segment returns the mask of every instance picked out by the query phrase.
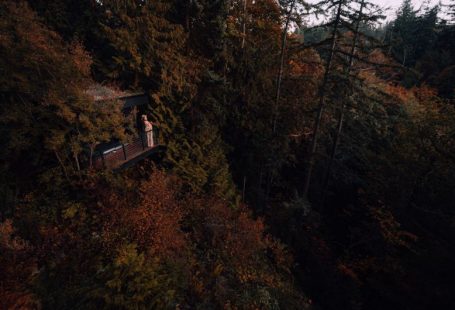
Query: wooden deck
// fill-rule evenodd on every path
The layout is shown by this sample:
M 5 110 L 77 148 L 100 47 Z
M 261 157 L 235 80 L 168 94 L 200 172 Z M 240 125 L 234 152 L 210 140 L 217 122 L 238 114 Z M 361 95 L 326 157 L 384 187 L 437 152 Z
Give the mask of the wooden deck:
M 96 152 L 95 156 L 92 161 L 92 167 L 96 169 L 120 169 L 125 168 L 145 158 L 159 150 L 161 148 L 159 144 L 155 144 L 152 146 L 147 146 L 145 140 L 142 136 L 138 136 L 128 143 L 119 143 L 106 147 L 102 148 Z

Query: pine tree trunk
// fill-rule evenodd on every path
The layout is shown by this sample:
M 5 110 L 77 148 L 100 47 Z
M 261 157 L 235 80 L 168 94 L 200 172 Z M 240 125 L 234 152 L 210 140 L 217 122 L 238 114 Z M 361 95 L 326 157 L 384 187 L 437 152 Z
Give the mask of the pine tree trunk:
M 242 34 L 242 38 L 241 49 L 244 49 L 245 45 L 246 36 L 246 32 L 247 14 L 247 0 L 243 0 L 243 11 Z
M 90 145 L 90 149 L 89 164 L 89 168 L 92 169 L 93 167 L 93 162 L 94 146 L 92 145 Z
M 291 6 L 287 15 L 286 20 L 285 27 L 283 31 L 282 36 L 280 56 L 280 62 L 279 71 L 277 76 L 277 80 L 276 85 L 277 83 L 275 98 L 274 110 L 273 121 L 273 133 L 277 132 L 276 131 L 276 124 L 278 115 L 278 111 L 277 113 L 281 92 L 281 86 L 282 82 L 284 65 L 286 45 L 287 43 L 287 33 L 289 26 L 291 17 L 295 6 L 296 0 L 291 3 Z
M 308 195 L 315 158 L 318 142 L 318 138 L 325 106 L 325 99 L 327 88 L 333 57 L 334 57 L 337 40 L 337 34 L 341 19 L 342 7 L 344 3 L 344 0 L 340 0 L 334 22 L 334 26 L 331 38 L 332 42 L 328 59 L 326 65 L 323 81 L 320 88 L 319 102 L 319 106 L 317 115 L 313 131 L 313 136 L 311 144 L 309 156 L 307 169 L 304 181 L 303 191 L 303 195 L 304 199 L 308 199 Z
M 343 96 L 340 111 L 339 120 L 338 118 L 337 128 L 335 136 L 330 155 L 330 158 L 327 170 L 324 178 L 322 194 L 322 202 L 324 202 L 328 185 L 329 178 L 333 167 L 334 160 L 337 150 L 342 131 L 345 113 L 346 103 L 346 98 L 347 97 Z M 354 36 L 350 51 L 349 58 L 348 66 L 345 73 L 345 79 L 349 84 L 350 74 L 353 66 L 357 43 L 359 36 L 359 29 L 365 4 L 365 0 L 361 0 L 361 6 L 360 6 L 358 19 L 356 25 Z
M 289 27 L 290 21 L 295 4 L 297 0 L 293 0 L 291 4 L 290 8 L 286 16 L 286 21 L 285 26 L 283 30 L 281 43 L 280 58 L 280 62 L 279 71 L 277 76 L 277 80 L 276 84 L 277 84 L 275 96 L 275 100 L 273 108 L 273 118 L 272 122 L 273 124 L 272 131 L 273 135 L 272 139 L 275 138 L 277 118 L 278 118 L 278 107 L 280 98 L 284 64 L 285 57 L 285 53 L 287 41 L 287 32 Z M 268 199 L 270 194 L 272 182 L 273 182 L 273 176 L 272 169 L 270 166 L 267 177 L 266 192 L 266 204 L 268 203 Z M 269 164 L 272 165 L 272 163 Z

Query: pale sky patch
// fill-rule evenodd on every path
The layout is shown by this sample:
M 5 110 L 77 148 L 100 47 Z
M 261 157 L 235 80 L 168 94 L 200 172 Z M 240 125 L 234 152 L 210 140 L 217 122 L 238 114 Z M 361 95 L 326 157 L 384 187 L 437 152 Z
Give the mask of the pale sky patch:
M 401 0 L 369 0 L 384 9 L 384 13 L 387 17 L 383 23 L 392 20 L 396 17 L 396 12 L 398 8 L 402 5 L 403 1 Z M 438 3 L 445 4 L 450 0 L 413 0 L 414 9 L 417 10 L 426 6 L 430 6 L 431 7 L 437 5 Z M 321 21 L 318 22 L 315 18 L 311 18 L 309 24 L 313 25 L 315 24 L 319 24 Z M 313 3 L 317 2 L 317 0 L 308 0 L 308 2 Z
M 385 13 L 389 16 L 388 19 L 392 18 L 393 19 L 396 15 L 396 11 L 401 5 L 403 1 L 399 0 L 373 0 L 371 1 L 382 7 L 386 8 L 386 7 L 391 9 Z M 438 0 L 413 0 L 412 2 L 414 6 L 415 9 L 419 9 L 419 8 L 424 6 L 424 3 L 428 3 L 431 6 L 437 5 L 440 1 Z

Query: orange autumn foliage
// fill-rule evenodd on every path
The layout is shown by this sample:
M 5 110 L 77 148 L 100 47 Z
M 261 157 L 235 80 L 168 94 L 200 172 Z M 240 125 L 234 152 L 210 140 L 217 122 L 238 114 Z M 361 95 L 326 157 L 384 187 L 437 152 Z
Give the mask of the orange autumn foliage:
M 37 274 L 38 281 L 58 282 L 58 291 L 50 284 L 48 292 L 36 298 L 46 307 L 57 307 L 51 299 L 40 299 L 52 294 L 69 298 L 87 298 L 87 303 L 96 302 L 110 294 L 112 282 L 121 287 L 128 287 L 150 298 L 142 288 L 151 285 L 158 290 L 168 290 L 170 283 L 174 283 L 171 290 L 176 302 L 184 300 L 188 305 L 205 304 L 213 308 L 222 308 L 228 304 L 233 309 L 260 309 L 262 304 L 255 296 L 267 295 L 277 291 L 286 294 L 293 294 L 292 284 L 289 280 L 292 259 L 284 246 L 267 234 L 263 219 L 254 219 L 246 206 L 232 207 L 219 198 L 196 195 L 185 191 L 177 177 L 158 170 L 153 170 L 148 179 L 139 181 L 127 176 L 96 176 L 79 184 L 79 203 L 69 202 L 59 206 L 59 214 L 54 221 L 44 220 L 29 230 L 34 234 L 30 251 L 40 269 Z M 26 286 L 8 284 L 9 288 L 17 288 L 1 294 L 9 297 L 8 305 L 22 300 L 18 295 Z M 24 268 L 24 284 L 31 285 L 32 270 Z M 122 265 L 113 259 L 126 250 L 127 261 Z M 93 283 L 80 292 L 84 295 L 74 295 L 74 289 L 82 285 L 81 283 Z M 27 198 L 30 203 L 27 208 L 33 208 L 33 201 L 39 202 L 39 192 Z M 122 270 L 127 270 L 133 276 L 123 276 Z M 127 298 L 128 292 L 121 291 L 118 295 Z M 148 275 L 139 279 L 133 278 L 142 274 Z M 26 208 L 17 211 L 22 216 Z M 161 282 L 166 278 L 171 282 Z
M 102 224 L 102 237 L 106 247 L 111 247 L 118 242 L 132 242 L 138 245 L 138 249 L 146 252 L 150 255 L 174 260 L 179 258 L 180 253 L 187 247 L 185 236 L 179 226 L 185 213 L 175 196 L 177 180 L 168 177 L 162 172 L 156 172 L 150 180 L 143 182 L 137 190 L 122 197 L 113 190 L 104 191 L 99 202 L 104 220 Z
M 34 309 L 39 306 L 35 295 L 29 290 L 28 283 L 31 278 L 32 273 L 37 271 L 36 262 L 31 255 L 31 247 L 23 240 L 15 236 L 15 231 L 11 220 L 7 220 L 0 224 L 0 309 Z

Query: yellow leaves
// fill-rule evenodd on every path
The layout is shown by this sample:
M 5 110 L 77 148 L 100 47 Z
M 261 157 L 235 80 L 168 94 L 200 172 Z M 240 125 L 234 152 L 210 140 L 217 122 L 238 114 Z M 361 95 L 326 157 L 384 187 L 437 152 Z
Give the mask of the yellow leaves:
M 57 110 L 57 115 L 62 118 L 65 122 L 74 124 L 76 120 L 77 114 L 68 103 L 69 102 L 59 102 L 57 101 L 52 104 L 57 105 L 58 111 Z
M 138 254 L 135 244 L 128 244 L 121 246 L 118 251 L 118 254 L 115 259 L 115 265 L 118 266 L 127 265 L 133 262 L 140 264 L 143 264 L 144 260 L 144 256 L 142 254 Z
M 219 263 L 218 263 L 215 267 L 212 273 L 212 274 L 213 277 L 217 277 L 223 272 L 224 268 L 223 264 Z
M 48 135 L 45 139 L 45 146 L 49 149 L 54 151 L 59 150 L 65 145 L 66 141 L 66 132 L 61 130 L 51 130 Z
M 295 55 L 292 55 L 292 57 L 289 61 L 289 68 L 291 76 L 298 78 L 306 77 L 308 79 L 320 79 L 324 71 L 323 64 L 321 60 L 320 56 L 315 50 L 311 49 L 307 49 L 300 52 Z
M 260 268 L 252 268 L 245 264 L 242 266 L 238 266 L 236 270 L 236 275 L 238 279 L 241 284 L 256 283 L 261 283 L 262 285 L 266 285 L 270 287 L 278 287 L 281 285 L 280 280 L 276 273 L 271 270 L 264 269 Z
M 67 207 L 67 208 L 63 210 L 62 215 L 64 219 L 70 219 L 74 218 L 79 211 L 80 209 L 80 205 L 78 204 L 72 204 Z
M 251 281 L 255 278 L 255 274 L 254 276 L 253 272 L 247 270 L 243 270 L 239 272 L 238 273 L 238 277 L 241 283 L 246 283 Z
M 81 42 L 75 41 L 69 46 L 70 53 L 73 57 L 73 59 L 76 69 L 82 74 L 87 77 L 89 77 L 92 63 L 92 60 L 89 54 L 84 48 Z
M 200 276 L 200 272 L 198 271 L 196 271 L 194 275 L 191 276 L 190 281 L 191 288 L 194 293 L 200 298 L 201 298 L 204 296 L 205 290 L 205 285 Z
M 11 95 L 7 99 L 6 109 L 2 113 L 1 123 L 10 139 L 6 140 L 7 145 L 3 145 L 3 149 L 8 151 L 6 157 L 13 166 L 20 152 L 26 154 L 28 150 L 39 150 L 39 154 L 32 156 L 38 158 L 54 158 L 54 154 L 58 154 L 62 164 L 69 167 L 73 164 L 77 166 L 69 156 L 74 157 L 79 155 L 87 143 L 93 143 L 100 136 L 102 141 L 111 139 L 113 132 L 117 136 L 122 136 L 116 128 L 123 126 L 120 110 L 109 107 L 104 111 L 95 107 L 84 91 L 90 82 L 90 73 L 91 59 L 80 42 L 66 43 L 55 33 L 44 27 L 32 11 L 22 3 L 17 5 L 10 1 L 0 3 L 7 16 L 0 24 L 0 32 L 17 38 L 13 41 L 6 40 L 0 42 L 0 66 L 5 72 L 0 78 L 1 89 Z M 34 165 L 32 161 L 15 164 L 23 166 Z

